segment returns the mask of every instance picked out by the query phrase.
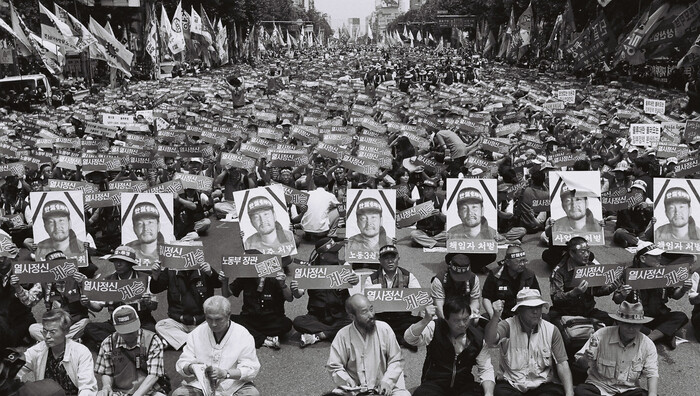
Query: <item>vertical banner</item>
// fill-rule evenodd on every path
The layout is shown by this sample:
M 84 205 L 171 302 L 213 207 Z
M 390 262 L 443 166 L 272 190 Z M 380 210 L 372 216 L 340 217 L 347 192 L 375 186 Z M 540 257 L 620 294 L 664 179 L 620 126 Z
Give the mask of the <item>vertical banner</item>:
M 347 209 L 346 225 L 348 238 L 345 255 L 346 261 L 352 263 L 379 263 L 379 249 L 383 246 L 393 243 L 395 236 L 396 220 L 396 190 L 364 189 L 348 189 L 347 201 L 349 205 Z
M 83 195 L 83 191 L 53 191 L 49 192 L 30 192 L 33 226 L 33 238 L 37 244 L 36 261 L 44 261 L 47 254 L 60 249 L 68 259 L 74 259 L 79 267 L 84 267 L 88 265 L 87 252 L 84 245 L 86 238 Z
M 281 185 L 273 185 L 247 190 L 234 192 L 234 200 L 235 206 L 239 211 L 238 216 L 245 250 L 256 250 L 263 254 L 279 255 L 283 257 L 297 254 L 294 235 L 290 228 L 291 223 L 285 199 L 284 190 Z
M 497 234 L 497 205 L 496 201 L 497 191 L 497 179 L 447 179 L 447 198 L 446 202 L 447 228 L 447 251 L 451 253 L 496 253 L 498 249 L 495 239 Z
M 137 193 L 123 192 L 121 196 L 122 231 L 121 238 L 121 244 L 134 248 L 137 258 L 138 265 L 134 269 L 139 270 L 150 270 L 150 266 L 159 259 L 158 252 L 158 245 L 175 241 L 174 225 L 173 195 L 168 193 Z
M 700 228 L 692 214 L 700 212 L 700 197 L 698 193 L 700 189 L 700 180 L 692 179 L 676 179 L 654 178 L 654 216 L 656 220 L 654 227 L 654 242 L 661 248 L 668 252 L 677 253 L 687 253 L 696 254 L 700 253 Z
M 550 205 L 552 217 L 555 221 L 552 227 L 552 232 L 555 246 L 563 246 L 574 236 L 584 237 L 590 245 L 605 245 L 603 229 L 601 225 L 602 213 L 600 172 L 597 171 L 550 171 Z

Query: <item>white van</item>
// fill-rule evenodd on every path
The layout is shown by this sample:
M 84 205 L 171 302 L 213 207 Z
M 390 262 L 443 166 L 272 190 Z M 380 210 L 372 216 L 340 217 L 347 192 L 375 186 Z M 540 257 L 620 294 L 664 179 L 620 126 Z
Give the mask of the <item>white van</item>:
M 47 104 L 51 104 L 52 91 L 48 80 L 44 74 L 34 74 L 32 75 L 13 76 L 0 79 L 0 92 L 6 93 L 13 89 L 16 93 L 21 93 L 25 87 L 29 87 L 30 90 L 40 88 L 44 91 Z

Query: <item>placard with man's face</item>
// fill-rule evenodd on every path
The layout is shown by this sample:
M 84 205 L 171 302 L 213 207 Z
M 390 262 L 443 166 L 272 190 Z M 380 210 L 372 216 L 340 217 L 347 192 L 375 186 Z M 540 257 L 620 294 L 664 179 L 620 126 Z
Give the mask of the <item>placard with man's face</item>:
M 700 180 L 656 178 L 654 182 L 654 216 L 656 220 L 654 227 L 654 242 L 667 252 L 700 254 L 700 228 L 695 218 L 700 212 L 700 198 L 697 194 L 700 190 Z
M 297 254 L 294 235 L 290 228 L 291 223 L 285 199 L 284 190 L 281 185 L 272 185 L 248 190 L 234 192 L 234 202 L 239 211 L 239 222 L 245 250 L 256 250 L 263 254 L 279 255 L 283 257 Z
M 50 192 L 30 192 L 33 226 L 33 238 L 37 245 L 36 256 L 36 261 L 44 261 L 47 254 L 56 251 L 61 251 L 69 258 L 75 258 L 80 268 L 88 265 L 85 244 L 86 238 L 83 195 L 83 191 L 52 191 Z
M 393 243 L 395 237 L 396 195 L 396 190 L 374 189 L 347 189 L 347 200 L 348 204 L 346 222 L 346 226 L 348 238 L 347 245 L 345 249 L 345 261 L 352 263 L 379 263 L 379 248 Z
M 158 258 L 158 249 L 159 243 L 169 243 L 175 240 L 174 229 L 173 195 L 168 193 L 125 193 L 121 195 L 122 231 L 121 240 L 122 244 L 134 248 L 138 265 L 134 268 L 138 270 L 147 270 Z
M 495 253 L 499 249 L 495 240 L 497 233 L 497 212 L 496 208 L 497 186 L 497 179 L 447 179 L 447 199 L 443 209 L 446 213 L 447 221 L 447 251 L 451 253 Z
M 602 214 L 600 171 L 550 171 L 549 181 L 551 218 L 555 220 L 552 226 L 553 244 L 557 246 L 564 246 L 573 236 L 580 236 L 585 238 L 589 245 L 605 245 L 603 229 L 601 224 Z

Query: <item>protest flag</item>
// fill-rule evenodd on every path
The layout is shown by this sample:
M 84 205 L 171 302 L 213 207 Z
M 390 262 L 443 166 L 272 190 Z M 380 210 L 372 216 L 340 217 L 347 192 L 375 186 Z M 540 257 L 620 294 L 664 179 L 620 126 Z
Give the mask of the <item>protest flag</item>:
M 127 49 L 112 35 L 111 35 L 90 16 L 89 28 L 91 32 L 95 37 L 104 50 L 102 54 L 106 59 L 107 63 L 112 67 L 116 68 L 124 72 L 127 76 L 131 76 L 130 70 L 133 57 L 133 53 Z
M 622 61 L 626 61 L 632 65 L 638 65 L 643 63 L 647 60 L 641 48 L 647 41 L 651 34 L 668 12 L 669 8 L 669 4 L 665 3 L 660 6 L 650 15 L 650 9 L 646 10 L 639 19 L 635 27 L 620 43 L 617 50 L 617 54 L 615 58 L 615 63 Z
M 185 38 L 183 32 L 182 25 L 183 27 L 182 18 L 183 20 L 182 7 L 181 2 L 179 2 L 170 25 L 170 33 L 168 39 L 168 47 L 174 55 L 179 53 L 185 50 Z
M 686 54 L 680 60 L 677 65 L 678 68 L 700 64 L 700 36 L 699 34 L 694 43 L 690 48 Z
M 488 37 L 486 42 L 484 48 L 482 55 L 484 56 L 494 47 L 496 43 L 496 39 L 492 30 L 488 30 Z
M 158 56 L 158 29 L 156 16 L 155 5 L 154 5 L 149 9 L 148 18 L 148 27 L 146 43 L 146 53 L 150 56 L 154 63 L 157 63 L 159 59 Z
M 75 45 L 78 41 L 70 27 L 57 18 L 54 14 L 43 6 L 43 4 L 39 3 L 41 36 L 42 40 L 46 40 L 64 48 L 66 50 L 70 50 L 75 52 L 79 52 L 78 48 Z
M 61 60 L 60 54 L 54 53 L 55 49 L 52 50 L 50 43 L 44 43 L 42 39 L 32 33 L 27 27 L 17 12 L 12 2 L 10 2 L 10 9 L 12 25 L 12 29 L 17 37 L 20 37 L 20 42 L 28 48 L 32 52 L 38 55 L 49 72 L 54 75 L 58 75 L 62 73 Z
M 24 24 L 19 16 L 16 11 L 12 2 L 10 2 L 10 8 L 11 28 L 12 34 L 16 39 L 21 46 L 19 46 L 20 53 L 24 56 L 30 56 L 33 50 L 33 47 L 26 34 L 24 29 L 22 28 Z
M 73 36 L 77 38 L 77 41 L 75 45 L 79 50 L 81 52 L 93 44 L 97 43 L 97 40 L 83 24 L 76 18 L 58 5 L 54 3 L 54 12 L 57 18 L 71 29 Z

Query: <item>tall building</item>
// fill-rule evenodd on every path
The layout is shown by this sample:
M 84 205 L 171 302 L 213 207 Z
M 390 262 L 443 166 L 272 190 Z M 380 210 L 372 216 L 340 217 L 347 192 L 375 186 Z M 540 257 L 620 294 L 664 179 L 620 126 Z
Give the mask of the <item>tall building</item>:
M 398 17 L 400 14 L 399 8 L 380 8 L 375 11 L 376 19 L 376 26 L 378 32 L 384 32 L 388 24 Z

